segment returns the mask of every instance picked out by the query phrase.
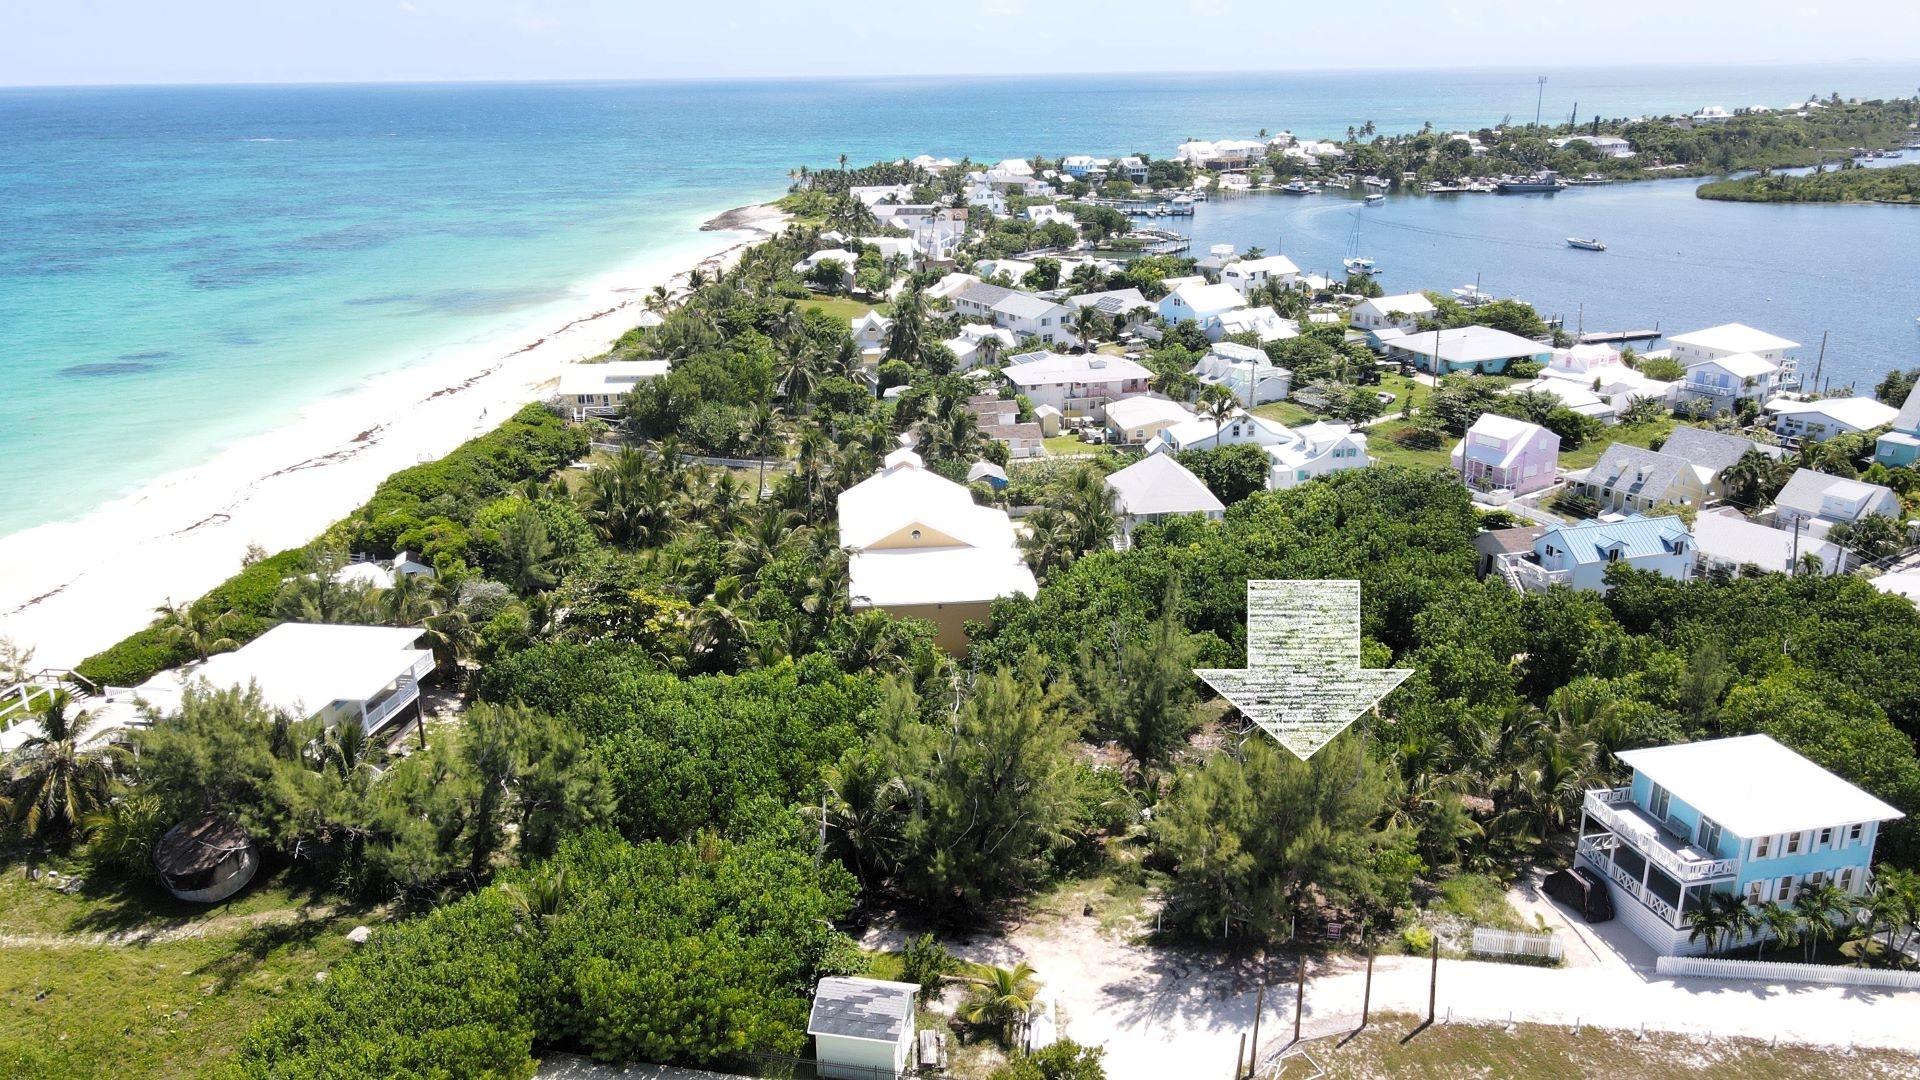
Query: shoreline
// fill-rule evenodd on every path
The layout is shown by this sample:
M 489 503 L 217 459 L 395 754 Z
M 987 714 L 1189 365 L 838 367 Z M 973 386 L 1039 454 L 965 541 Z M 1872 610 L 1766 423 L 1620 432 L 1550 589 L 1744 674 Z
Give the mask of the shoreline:
M 689 266 L 684 254 L 643 259 L 590 280 L 574 313 L 454 351 L 454 355 L 373 375 L 348 392 L 315 400 L 289 423 L 225 446 L 201 463 L 154 478 L 135 491 L 66 520 L 35 526 L 0 538 L 0 637 L 34 650 L 35 668 L 68 668 L 149 624 L 157 605 L 191 601 L 237 572 L 250 544 L 272 552 L 303 545 L 362 504 L 388 475 L 443 455 L 466 440 L 493 428 L 506 414 L 540 398 L 566 365 L 602 353 L 644 313 L 644 296 L 657 285 L 681 292 L 693 271 L 730 267 L 746 249 L 780 232 L 788 219 L 769 203 L 730 209 L 704 222 L 694 236 L 705 241 Z

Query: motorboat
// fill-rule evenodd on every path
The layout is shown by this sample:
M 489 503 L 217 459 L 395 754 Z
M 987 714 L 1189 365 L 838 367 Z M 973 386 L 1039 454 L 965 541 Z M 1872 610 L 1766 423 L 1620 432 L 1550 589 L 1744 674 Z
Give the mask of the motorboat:
M 1313 193 L 1315 189 L 1303 181 L 1297 178 L 1283 185 L 1279 190 L 1286 194 L 1301 195 Z
M 1378 193 L 1372 193 L 1365 196 L 1364 203 L 1368 205 L 1377 205 L 1386 201 L 1386 195 Z
M 1607 250 L 1606 244 L 1596 238 L 1585 238 L 1567 237 L 1566 244 L 1571 248 L 1589 251 L 1601 252 Z
M 1523 177 L 1505 177 L 1496 183 L 1496 190 L 1503 194 L 1540 193 L 1550 193 L 1559 191 L 1566 187 L 1567 183 L 1550 170 Z
M 1374 260 L 1367 257 L 1356 256 L 1344 259 L 1343 264 L 1350 275 L 1360 275 L 1365 276 L 1372 275 L 1378 272 L 1378 268 Z
M 1378 189 L 1385 189 L 1391 187 L 1391 182 L 1384 178 L 1374 175 L 1370 175 L 1363 178 L 1362 182 L 1365 186 Z

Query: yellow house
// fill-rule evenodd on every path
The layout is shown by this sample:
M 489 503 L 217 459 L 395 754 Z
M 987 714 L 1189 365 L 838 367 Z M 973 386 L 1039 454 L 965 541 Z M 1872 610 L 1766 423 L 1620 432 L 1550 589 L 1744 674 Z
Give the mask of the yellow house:
M 1038 584 L 1021 556 L 1012 524 L 1005 512 L 975 504 L 970 490 L 929 470 L 913 449 L 913 436 L 903 434 L 900 447 L 887 456 L 880 472 L 842 493 L 838 505 L 840 542 L 850 550 L 850 597 L 853 608 L 880 608 L 899 617 L 931 620 L 938 628 L 937 643 L 957 656 L 967 648 L 966 621 L 986 621 L 991 602 L 1000 596 L 1034 596 Z

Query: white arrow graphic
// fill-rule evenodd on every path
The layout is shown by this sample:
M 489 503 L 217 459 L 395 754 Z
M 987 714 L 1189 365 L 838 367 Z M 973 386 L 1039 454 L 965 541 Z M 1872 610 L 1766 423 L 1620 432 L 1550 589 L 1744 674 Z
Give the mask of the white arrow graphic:
M 1348 580 L 1319 581 L 1260 580 L 1248 582 L 1248 667 L 1241 669 L 1196 669 L 1195 674 L 1303 761 L 1310 757 L 1410 676 L 1409 669 L 1367 669 L 1360 666 L 1360 582 Z

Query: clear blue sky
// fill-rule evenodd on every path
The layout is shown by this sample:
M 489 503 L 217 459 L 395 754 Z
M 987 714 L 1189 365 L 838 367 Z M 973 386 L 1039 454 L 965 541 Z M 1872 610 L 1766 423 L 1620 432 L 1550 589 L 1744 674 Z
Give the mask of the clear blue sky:
M 1908 0 L 1392 0 L 1357 3 L 1289 3 L 1282 0 L 986 0 L 977 1 L 717 0 L 0 0 L 0 85 L 727 77 L 910 74 L 1559 66 L 1658 63 L 1709 65 L 1920 60 L 1920 3 Z

